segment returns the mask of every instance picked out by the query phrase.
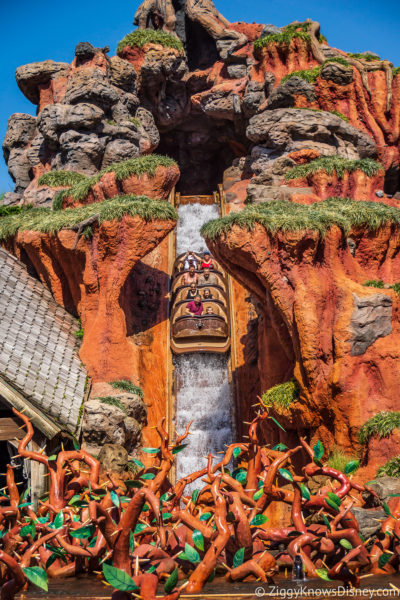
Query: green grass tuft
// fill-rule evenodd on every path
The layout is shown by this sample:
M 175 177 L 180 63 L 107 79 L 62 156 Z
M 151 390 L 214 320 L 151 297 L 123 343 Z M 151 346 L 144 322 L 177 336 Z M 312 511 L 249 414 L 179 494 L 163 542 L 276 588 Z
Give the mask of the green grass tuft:
M 355 160 L 345 158 L 338 156 L 323 156 L 303 165 L 299 165 L 289 170 L 285 175 L 285 180 L 291 180 L 301 178 L 305 178 L 310 175 L 319 171 L 323 171 L 330 175 L 336 172 L 338 178 L 342 178 L 346 171 L 351 173 L 356 170 L 360 170 L 369 176 L 376 175 L 379 170 L 383 168 L 380 164 L 370 158 Z
M 378 61 L 382 60 L 380 58 L 375 56 L 368 53 L 351 53 L 349 52 L 347 53 L 349 57 L 370 62 L 374 61 Z
M 142 389 L 138 386 L 132 383 L 128 380 L 117 380 L 119 381 L 110 382 L 110 385 L 115 389 L 116 389 L 132 393 L 137 395 L 141 398 L 145 397 L 144 396 L 144 393 Z
M 315 83 L 315 82 L 321 71 L 321 67 L 317 66 L 312 69 L 306 70 L 302 70 L 294 71 L 288 74 L 281 79 L 281 84 L 293 77 L 298 77 L 310 83 Z
M 329 467 L 337 470 L 343 472 L 348 462 L 355 460 L 358 460 L 359 456 L 348 454 L 342 450 L 335 446 L 332 451 L 328 458 L 327 463 Z
M 289 380 L 291 381 L 280 384 L 274 386 L 265 392 L 262 396 L 263 405 L 267 408 L 284 409 L 288 409 L 292 403 L 298 399 L 300 390 L 296 379 Z
M 0 240 L 15 235 L 17 231 L 30 230 L 53 234 L 62 229 L 75 226 L 84 220 L 99 213 L 99 223 L 114 220 L 121 220 L 125 215 L 138 216 L 148 221 L 157 219 L 164 220 L 177 220 L 176 210 L 167 202 L 151 199 L 145 196 L 122 195 L 104 201 L 74 208 L 56 211 L 46 208 L 33 208 L 18 214 L 5 217 L 0 220 Z
M 384 465 L 378 468 L 377 473 L 377 477 L 386 477 L 384 476 L 393 477 L 400 477 L 400 455 L 391 459 Z
M 117 49 L 117 54 L 121 52 L 126 46 L 133 47 L 142 47 L 149 43 L 153 43 L 183 51 L 183 44 L 177 37 L 160 30 L 144 29 L 138 29 L 126 35 L 118 44 Z
M 118 408 L 127 415 L 127 410 L 125 406 L 120 400 L 119 398 L 112 396 L 107 396 L 105 397 L 101 397 L 95 398 L 101 401 L 102 403 L 117 407 Z
M 116 180 L 123 180 L 133 175 L 140 176 L 146 174 L 150 177 L 154 177 L 158 166 L 169 167 L 176 165 L 175 161 L 169 157 L 155 154 L 141 156 L 116 163 L 113 163 L 100 171 L 92 177 L 83 176 L 84 178 L 80 180 L 68 190 L 62 190 L 57 193 L 53 201 L 53 210 L 61 210 L 64 198 L 68 196 L 75 200 L 80 201 L 86 198 L 95 184 L 99 182 L 102 176 L 107 173 L 115 172 Z
M 328 63 L 335 62 L 347 67 L 351 67 L 350 63 L 343 57 L 339 56 L 335 57 L 334 57 L 326 59 L 323 63 L 322 66 L 326 65 Z
M 45 185 L 49 187 L 53 187 L 72 186 L 82 181 L 87 179 L 87 176 L 80 173 L 69 171 L 61 170 L 59 171 L 51 171 L 46 173 L 39 177 L 38 181 L 38 185 Z
M 385 412 L 380 412 L 366 422 L 361 428 L 358 434 L 359 443 L 366 444 L 371 437 L 376 435 L 380 438 L 388 437 L 392 433 L 394 429 L 400 429 L 400 412 L 392 411 L 393 412 L 383 411 Z
M 308 206 L 285 201 L 272 201 L 247 206 L 242 210 L 211 221 L 203 225 L 201 233 L 207 240 L 214 240 L 231 230 L 235 225 L 250 232 L 257 223 L 264 227 L 267 232 L 274 234 L 278 231 L 316 230 L 323 236 L 330 227 L 337 226 L 346 234 L 353 228 L 363 227 L 370 231 L 374 231 L 389 223 L 400 225 L 400 209 L 389 206 L 379 202 L 358 202 L 348 198 L 333 197 L 326 200 Z
M 129 117 L 128 120 L 134 124 L 137 128 L 140 128 L 142 125 L 142 123 L 140 119 L 136 117 Z
M 322 109 L 319 109 L 307 107 L 292 107 L 293 110 L 306 110 L 316 112 L 328 112 L 335 115 L 336 116 L 349 123 L 349 119 L 343 114 L 336 110 L 326 111 Z
M 368 280 L 363 283 L 363 286 L 369 287 L 382 288 L 384 287 L 384 282 L 381 280 Z
M 290 42 L 295 38 L 303 40 L 311 44 L 311 38 L 309 34 L 303 31 L 284 31 L 283 33 L 277 34 L 272 34 L 262 37 L 254 41 L 253 47 L 255 55 L 256 55 L 265 47 L 273 43 L 275 43 L 281 46 L 289 46 Z
M 400 295 L 400 283 L 396 283 L 392 285 L 391 284 L 390 288 L 393 289 L 394 292 L 398 295 Z
M 333 114 L 338 117 L 347 122 L 349 122 L 349 118 L 344 115 L 344 114 L 339 111 L 335 110 L 331 110 L 330 113 Z
M 31 204 L 27 205 L 20 206 L 22 205 L 20 205 L 0 206 L 0 218 L 6 217 L 10 215 L 20 214 L 21 213 L 32 208 Z

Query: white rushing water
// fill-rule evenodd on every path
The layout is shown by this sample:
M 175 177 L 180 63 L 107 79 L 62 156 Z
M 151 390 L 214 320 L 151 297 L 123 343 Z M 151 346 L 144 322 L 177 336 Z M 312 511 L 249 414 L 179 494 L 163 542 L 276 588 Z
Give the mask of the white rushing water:
M 219 461 L 222 457 L 216 453 L 225 449 L 225 444 L 233 443 L 234 418 L 232 407 L 230 386 L 228 380 L 227 359 L 225 355 L 206 353 L 193 353 L 174 357 L 177 389 L 176 400 L 176 430 L 178 434 L 182 433 L 189 422 L 194 420 L 190 430 L 192 434 L 185 441 L 188 445 L 185 450 L 177 455 L 177 479 L 191 473 L 205 466 L 208 453 L 212 453 Z M 200 486 L 198 481 L 186 488 L 187 493 Z
M 233 406 L 228 378 L 228 359 L 226 355 L 207 353 L 192 353 L 173 357 L 176 373 L 176 432 L 181 434 L 192 419 L 191 434 L 185 441 L 188 445 L 185 450 L 177 455 L 177 478 L 191 473 L 205 466 L 208 452 L 217 457 L 216 463 L 221 457 L 216 453 L 225 449 L 225 445 L 232 443 L 234 436 L 234 421 Z M 181 205 L 178 210 L 179 217 L 177 228 L 177 255 L 190 250 L 201 252 L 206 248 L 205 243 L 200 234 L 202 224 L 218 216 L 218 206 L 195 204 Z M 187 493 L 199 486 L 199 481 L 186 488 Z
M 193 204 L 181 205 L 178 209 L 178 221 L 176 233 L 177 237 L 177 256 L 189 250 L 200 252 L 206 248 L 205 242 L 200 233 L 201 226 L 206 222 L 219 217 L 217 205 L 203 205 L 199 203 Z

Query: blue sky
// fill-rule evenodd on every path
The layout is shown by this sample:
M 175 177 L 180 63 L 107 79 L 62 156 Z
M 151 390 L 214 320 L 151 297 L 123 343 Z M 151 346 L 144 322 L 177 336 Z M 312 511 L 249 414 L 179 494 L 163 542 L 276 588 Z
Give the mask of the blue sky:
M 126 0 L 72 0 L 66 1 L 42 0 L 38 3 L 31 0 L 9 0 L 4 2 L 0 13 L 2 25 L 2 59 L 0 65 L 1 92 L 0 97 L 0 139 L 4 138 L 8 117 L 15 112 L 35 113 L 35 106 L 25 99 L 15 83 L 14 74 L 16 67 L 27 63 L 49 59 L 70 62 L 73 58 L 75 45 L 81 41 L 88 41 L 97 46 L 109 45 L 111 49 L 110 55 L 114 53 L 118 41 L 133 29 L 132 23 L 133 15 L 139 3 Z M 217 7 L 229 20 L 276 24 L 280 27 L 294 20 L 304 20 L 309 17 L 320 22 L 322 31 L 332 46 L 353 52 L 369 50 L 376 52 L 383 58 L 391 60 L 396 66 L 400 66 L 400 45 L 398 39 L 400 28 L 400 13 L 398 0 L 379 1 L 373 0 L 304 0 L 300 2 L 292 0 L 214 0 Z M 0 192 L 13 190 L 13 183 L 8 175 L 5 163 L 0 160 Z

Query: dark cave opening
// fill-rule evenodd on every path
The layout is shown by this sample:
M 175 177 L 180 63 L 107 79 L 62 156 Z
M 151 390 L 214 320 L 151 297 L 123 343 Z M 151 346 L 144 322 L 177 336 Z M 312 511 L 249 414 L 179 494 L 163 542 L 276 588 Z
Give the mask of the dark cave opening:
M 176 160 L 182 173 L 175 189 L 182 194 L 210 194 L 217 189 L 223 178 L 224 171 L 231 166 L 233 160 L 247 152 L 244 144 L 236 143 L 244 138 L 236 129 L 234 123 L 229 121 L 215 121 L 201 115 L 197 117 L 191 117 L 176 129 L 161 133 L 161 139 L 157 152 L 168 155 Z
M 400 191 L 400 169 L 398 165 L 392 165 L 385 171 L 384 188 L 384 193 L 389 195 L 393 195 Z

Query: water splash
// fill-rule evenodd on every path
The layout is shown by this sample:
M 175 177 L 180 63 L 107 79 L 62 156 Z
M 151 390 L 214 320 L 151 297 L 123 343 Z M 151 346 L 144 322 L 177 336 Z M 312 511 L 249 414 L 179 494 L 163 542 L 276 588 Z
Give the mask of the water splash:
M 187 423 L 193 420 L 191 428 L 192 435 L 184 442 L 189 444 L 183 452 L 177 455 L 177 479 L 193 472 L 206 465 L 205 457 L 211 452 L 216 458 L 215 463 L 222 458 L 217 452 L 225 450 L 225 446 L 233 442 L 234 432 L 234 418 L 231 399 L 231 391 L 228 379 L 227 356 L 209 353 L 193 353 L 174 357 L 176 372 L 177 393 L 176 398 L 176 429 L 178 433 L 183 432 Z M 190 492 L 198 486 L 198 481 L 191 486 L 187 486 L 186 491 Z
M 203 205 L 199 203 L 178 206 L 178 221 L 176 233 L 177 235 L 177 255 L 185 252 L 191 250 L 198 252 L 204 251 L 206 244 L 200 233 L 201 226 L 206 222 L 212 219 L 218 218 L 218 206 L 214 204 L 210 205 Z

